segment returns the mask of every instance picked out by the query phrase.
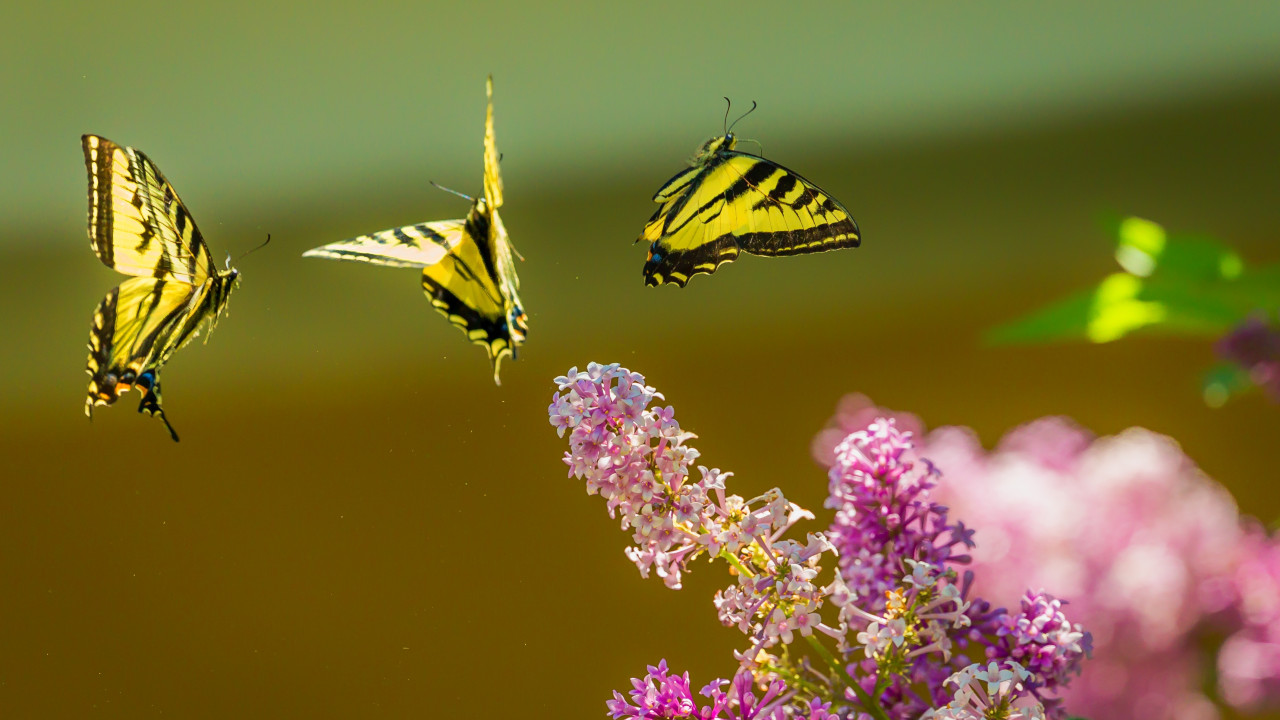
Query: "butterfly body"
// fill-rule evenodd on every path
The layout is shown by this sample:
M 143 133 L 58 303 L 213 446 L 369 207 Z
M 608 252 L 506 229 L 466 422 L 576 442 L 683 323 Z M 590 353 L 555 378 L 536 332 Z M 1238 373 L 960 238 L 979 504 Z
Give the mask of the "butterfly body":
M 735 150 L 738 138 L 730 131 L 701 145 L 689 167 L 674 175 L 652 198 L 659 205 L 638 239 L 651 243 L 643 272 L 647 284 L 653 286 L 670 283 L 683 287 L 694 274 L 712 274 L 721 264 L 735 260 L 741 252 L 764 256 L 781 256 L 821 252 L 860 245 L 859 229 L 848 211 L 828 193 L 795 172 L 762 157 Z
M 514 249 L 498 211 L 503 202 L 503 189 L 493 128 L 492 79 L 487 82 L 489 101 L 486 117 L 484 195 L 473 200 L 466 218 L 428 222 L 376 232 L 308 250 L 303 256 L 347 260 L 385 266 L 421 268 L 423 290 L 432 306 L 466 334 L 468 340 L 485 348 L 493 366 L 495 382 L 500 384 L 499 373 L 502 358 L 513 357 L 528 333 L 527 317 L 518 294 L 519 282 L 514 263 Z
M 138 411 L 160 417 L 176 442 L 178 437 L 160 405 L 159 371 L 175 352 L 198 334 L 206 323 L 211 328 L 225 308 L 239 275 L 235 269 L 218 270 L 191 216 L 157 167 L 141 152 L 94 135 L 84 135 L 82 141 L 89 178 L 89 237 L 94 251 L 104 264 L 132 277 L 111 290 L 94 311 L 86 370 L 90 377 L 85 413 L 91 416 L 94 405 L 112 405 L 122 393 L 136 387 L 143 394 Z

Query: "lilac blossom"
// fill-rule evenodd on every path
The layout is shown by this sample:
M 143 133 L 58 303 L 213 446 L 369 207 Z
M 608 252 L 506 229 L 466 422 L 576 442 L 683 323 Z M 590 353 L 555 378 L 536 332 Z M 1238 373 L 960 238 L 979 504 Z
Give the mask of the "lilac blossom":
M 952 702 L 941 708 L 930 710 L 921 716 L 921 720 L 1042 720 L 1046 717 L 1044 708 L 1036 697 L 1025 692 L 1025 685 L 1032 680 L 1034 674 L 1012 660 L 999 663 L 993 661 L 987 665 L 973 664 L 948 677 L 945 683 L 956 688 Z
M 748 657 L 780 643 L 789 644 L 823 628 L 819 613 L 825 592 L 815 581 L 822 553 L 834 550 L 823 534 L 811 532 L 803 543 L 782 537 L 798 522 L 814 516 L 786 499 L 777 488 L 749 501 L 725 491 L 731 473 L 699 466 L 699 480 L 690 479 L 690 466 L 700 454 L 685 442 L 695 437 L 681 429 L 670 406 L 650 408 L 650 402 L 663 396 L 644 384 L 644 377 L 616 365 L 592 364 L 583 373 L 574 368 L 556 380 L 558 388 L 548 409 L 549 421 L 562 436 L 568 429 L 570 448 L 564 457 L 570 476 L 584 480 L 588 494 L 604 496 L 611 518 L 620 515 L 623 530 L 631 529 L 633 545 L 624 551 L 645 577 L 653 570 L 670 587 L 678 589 L 689 562 L 704 554 L 733 564 L 739 582 L 716 595 L 715 603 L 722 622 L 746 633 L 753 642 Z
M 749 672 L 740 672 L 730 681 L 719 679 L 708 684 L 696 694 L 707 699 L 699 701 L 691 690 L 689 674 L 670 675 L 664 659 L 656 666 L 650 666 L 644 679 L 632 679 L 633 688 L 626 696 L 615 691 L 613 700 L 607 703 L 608 712 L 614 720 L 633 718 L 640 720 L 663 720 L 671 718 L 691 718 L 697 720 L 839 720 L 828 712 L 831 704 L 813 700 L 805 703 L 793 710 L 787 709 L 792 695 L 782 680 L 773 680 L 757 695 L 755 681 Z
M 626 553 L 645 577 L 653 571 L 675 590 L 694 558 L 722 559 L 732 570 L 735 582 L 714 595 L 719 621 L 744 633 L 748 646 L 734 653 L 740 667 L 732 682 L 718 680 L 703 689 L 704 703 L 693 696 L 687 675 L 673 676 L 659 663 L 625 696 L 618 692 L 607 707 L 614 718 L 720 718 L 914 720 L 931 711 L 940 718 L 961 695 L 968 700 L 952 709 L 972 711 L 977 698 L 1001 718 L 1066 717 L 1054 696 L 1068 682 L 1088 649 L 1088 637 L 1062 613 L 1062 604 L 1047 594 L 1027 593 L 1020 613 L 1007 612 L 971 595 L 972 573 L 959 567 L 969 562 L 974 534 L 931 497 L 941 475 L 932 463 L 915 455 L 911 433 L 898 430 L 893 419 L 879 418 L 841 440 L 833 450 L 827 506 L 836 512 L 829 530 L 794 538 L 787 535 L 800 520 L 815 520 L 813 514 L 787 501 L 778 488 L 750 500 L 727 492 L 729 473 L 699 465 L 696 481 L 690 472 L 700 453 L 686 443 L 695 437 L 681 428 L 671 407 L 652 406 L 663 398 L 638 375 L 618 366 L 591 364 L 584 373 L 574 368 L 560 378 L 548 412 L 549 422 L 571 445 L 564 459 L 570 475 L 606 500 L 606 509 L 632 536 Z M 969 680 L 1007 675 L 1015 666 L 1024 674 L 982 695 L 966 694 Z M 817 654 L 818 664 L 788 648 L 802 640 Z M 992 664 L 972 667 L 968 653 Z M 1041 715 L 1016 713 L 1035 707 Z
M 967 550 L 972 547 L 972 534 L 960 523 L 948 524 L 946 508 L 932 501 L 930 494 L 940 474 L 929 461 L 914 462 L 906 456 L 911 447 L 911 434 L 899 431 L 893 419 L 874 421 L 864 430 L 849 434 L 835 449 L 835 461 L 829 473 L 829 495 L 826 506 L 836 511 L 829 535 L 839 553 L 841 574 L 856 596 L 878 608 L 886 593 L 898 585 L 905 561 L 925 563 L 939 568 L 968 562 Z
M 912 718 L 946 699 L 945 679 L 972 660 L 961 651 L 980 653 L 978 657 L 1036 662 L 1025 687 L 1048 707 L 1049 717 L 1065 717 L 1054 696 L 1078 669 L 1089 647 L 1081 627 L 1067 621 L 1059 603 L 1050 596 L 1028 594 L 1021 614 L 1013 614 L 967 594 L 973 576 L 967 572 L 959 585 L 959 567 L 969 563 L 974 533 L 962 523 L 949 521 L 948 509 L 932 499 L 941 475 L 936 465 L 914 454 L 912 433 L 898 430 L 894 419 L 878 419 L 846 436 L 831 453 L 829 506 L 837 511 L 828 534 L 840 558 L 839 592 L 833 592 L 833 602 L 842 606 L 841 622 L 858 630 L 857 640 L 864 648 L 863 670 L 876 669 L 881 704 L 891 718 Z
M 1101 440 L 1062 418 L 1043 418 L 1010 433 L 989 453 L 970 430 L 950 427 L 933 431 L 921 443 L 919 453 L 929 456 L 946 475 L 932 493 L 975 528 L 974 591 L 993 601 L 1021 607 L 1021 612 L 1000 620 L 1004 627 L 1017 614 L 1051 627 L 1060 611 L 1092 631 L 1094 658 L 1067 688 L 1051 663 L 1036 665 L 1027 658 L 1035 643 L 1018 650 L 1010 635 L 1002 635 L 998 652 L 1056 680 L 1070 713 L 1096 720 L 1142 717 L 1154 720 L 1207 720 L 1221 715 L 1203 688 L 1212 657 L 1206 656 L 1206 638 L 1227 636 L 1217 655 L 1218 700 L 1252 713 L 1280 704 L 1280 543 L 1238 512 L 1231 495 L 1201 472 L 1171 439 L 1137 428 Z M 847 430 L 850 416 L 861 422 L 877 413 L 867 398 L 856 395 L 844 401 L 834 423 Z M 1046 589 L 1069 604 L 1054 611 L 1050 596 L 1035 600 L 1025 592 L 1027 586 Z M 818 436 L 814 444 L 814 458 L 829 465 L 830 455 Z

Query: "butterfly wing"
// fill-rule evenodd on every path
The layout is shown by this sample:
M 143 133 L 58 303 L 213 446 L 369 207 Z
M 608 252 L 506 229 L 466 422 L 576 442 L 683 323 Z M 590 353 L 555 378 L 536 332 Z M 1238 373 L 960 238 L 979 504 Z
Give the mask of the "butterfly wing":
M 424 269 L 422 280 L 424 291 L 434 307 L 467 335 L 469 340 L 484 347 L 493 365 L 495 382 L 500 384 L 499 373 L 501 359 L 514 355 L 515 348 L 523 342 L 528 329 L 525 316 L 511 279 L 506 279 L 501 275 L 492 250 L 495 239 L 500 241 L 505 232 L 495 238 L 490 234 L 495 231 L 494 220 L 482 201 L 477 201 L 467 219 L 459 244 L 440 262 Z M 510 264 L 509 249 L 505 263 Z
M 714 272 L 719 265 L 736 259 L 740 251 L 767 256 L 804 254 L 860 245 L 858 227 L 846 209 L 822 189 L 791 170 L 757 156 L 723 150 L 705 163 L 678 173 L 656 193 L 653 200 L 661 205 L 646 225 L 640 239 L 650 241 L 650 254 L 643 271 L 648 286 L 671 282 L 683 287 L 694 274 Z
M 491 74 L 487 80 L 486 88 L 488 100 L 486 116 L 486 129 L 484 141 L 484 190 L 486 199 L 490 207 L 495 210 L 503 204 L 503 185 L 500 175 L 499 168 L 500 156 L 496 147 L 493 116 L 493 82 Z
M 527 334 L 527 321 L 517 293 L 519 281 L 514 269 L 512 245 L 497 210 L 504 200 L 493 123 L 493 83 L 490 75 L 486 87 L 488 99 L 484 145 L 484 197 L 474 201 L 467 219 L 424 223 L 370 234 L 308 250 L 303 256 L 350 260 L 395 267 L 423 267 L 422 286 L 431 304 L 474 343 L 483 346 L 494 367 L 494 380 L 499 383 L 500 360 L 512 356 Z
M 459 219 L 424 223 L 396 228 L 357 237 L 315 248 L 304 253 L 303 257 L 318 257 L 354 261 L 392 267 L 427 267 L 437 264 L 462 242 L 464 220 Z
M 140 151 L 119 145 L 97 135 L 83 135 L 82 141 L 89 182 L 88 234 L 95 252 L 104 264 L 126 274 L 199 285 L 216 272 L 209 250 L 189 213 L 157 167 Z
M 171 354 L 193 334 L 201 319 L 200 312 L 208 285 L 198 286 L 148 277 L 136 277 L 128 280 L 110 291 L 95 310 L 91 331 L 86 371 L 91 376 L 85 413 L 91 415 L 93 405 L 111 405 L 123 393 L 136 386 L 144 393 L 139 411 L 161 416 L 176 441 L 176 435 L 160 407 L 158 371 Z

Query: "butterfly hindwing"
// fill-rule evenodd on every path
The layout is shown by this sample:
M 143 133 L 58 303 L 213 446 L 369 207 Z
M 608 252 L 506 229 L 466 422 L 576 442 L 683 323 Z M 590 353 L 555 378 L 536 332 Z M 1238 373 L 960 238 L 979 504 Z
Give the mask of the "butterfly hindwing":
M 93 405 L 112 405 L 121 394 L 136 386 L 144 393 L 141 409 L 165 418 L 159 404 L 158 370 L 173 351 L 191 336 L 194 326 L 191 322 L 194 309 L 199 306 L 199 289 L 188 284 L 147 277 L 135 277 L 110 290 L 94 313 L 89 343 L 89 353 L 86 370 L 90 376 L 85 412 L 90 415 Z
M 769 256 L 803 254 L 856 246 L 861 242 L 857 225 L 844 207 L 821 188 L 791 170 L 763 158 L 721 148 L 669 180 L 653 197 L 660 206 L 646 225 L 640 239 L 650 241 L 650 255 L 643 270 L 647 285 L 674 283 L 683 287 L 694 274 L 714 272 L 719 265 L 736 259 L 740 252 Z M 725 138 L 727 147 L 732 147 L 732 138 Z
M 523 342 L 528 329 L 524 313 L 511 281 L 505 281 L 494 259 L 502 254 L 493 252 L 493 241 L 504 241 L 505 230 L 495 234 L 494 219 L 483 202 L 476 202 L 466 221 L 461 241 L 447 257 L 438 264 L 424 269 L 422 280 L 424 291 L 434 307 L 467 335 L 469 340 L 484 347 L 493 365 L 495 382 L 499 383 L 500 360 L 514 355 L 515 348 Z
M 82 142 L 89 181 L 88 231 L 93 249 L 103 263 L 125 274 L 200 284 L 216 272 L 209 250 L 188 211 L 156 166 L 141 151 L 122 146 L 96 135 L 83 135 Z

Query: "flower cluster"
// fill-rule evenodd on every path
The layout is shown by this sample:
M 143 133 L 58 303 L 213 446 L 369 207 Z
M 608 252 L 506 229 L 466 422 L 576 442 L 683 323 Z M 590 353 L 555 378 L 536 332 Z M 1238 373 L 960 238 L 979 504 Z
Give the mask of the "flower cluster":
M 733 474 L 699 466 L 699 480 L 690 479 L 690 468 L 700 453 L 686 442 L 696 436 L 682 430 L 671 407 L 650 407 L 651 402 L 664 396 L 644 384 L 644 377 L 619 366 L 590 364 L 584 373 L 574 368 L 556 380 L 558 387 L 548 411 L 550 422 L 562 437 L 569 432 L 570 449 L 563 457 L 571 476 L 585 481 L 587 493 L 602 495 L 612 518 L 620 515 L 623 530 L 631 529 L 634 545 L 625 551 L 646 578 L 651 569 L 670 587 L 678 589 L 688 563 L 703 554 L 736 562 L 743 577 L 755 580 L 723 604 L 725 616 L 733 616 L 736 624 L 742 612 L 783 611 L 789 619 L 793 610 L 815 608 L 820 598 L 806 578 L 813 578 L 817 555 L 830 547 L 822 536 L 811 536 L 805 545 L 779 540 L 797 521 L 813 516 L 790 502 L 777 489 L 749 501 L 726 492 L 725 481 Z M 789 637 L 787 623 L 773 621 L 760 628 L 770 635 Z M 769 598 L 767 608 L 757 601 Z
M 1252 383 L 1262 388 L 1275 401 L 1280 401 L 1280 332 L 1270 326 L 1264 316 L 1256 315 L 1246 320 L 1217 342 L 1215 348 L 1219 356 L 1236 365 L 1247 374 Z
M 1071 624 L 1062 609 L 1063 602 L 1046 593 L 1027 591 L 1021 600 L 1021 608 L 1018 614 L 1006 613 L 999 616 L 997 634 L 1003 641 L 992 647 L 988 654 L 993 657 L 1010 659 L 1030 671 L 1030 676 L 1024 680 L 1028 690 L 1044 703 L 1050 716 L 1061 715 L 1062 698 L 1046 696 L 1066 688 L 1074 677 L 1081 672 L 1083 658 L 1092 653 L 1092 636 L 1081 631 L 1081 624 Z
M 1170 438 L 1133 428 L 1114 437 L 1098 438 L 1061 418 L 1046 418 L 1012 431 L 989 453 L 966 428 L 941 428 L 928 434 L 918 447 L 947 474 L 933 491 L 936 499 L 977 528 L 973 552 L 974 591 L 995 602 L 1022 608 L 1000 621 L 1006 629 L 992 656 L 1013 658 L 1043 680 L 1045 689 L 1060 687 L 1062 701 L 1074 714 L 1096 720 L 1142 717 L 1157 720 L 1218 717 L 1218 710 L 1204 693 L 1207 638 L 1228 636 L 1217 655 L 1218 698 L 1241 710 L 1255 711 L 1280 702 L 1280 543 L 1239 512 L 1228 492 L 1203 474 Z M 1024 594 L 1026 586 L 1047 588 L 1066 602 L 1065 613 L 1092 630 L 1094 658 L 1066 688 L 1064 677 L 1073 673 L 1030 642 L 1015 642 L 1013 618 L 1023 617 L 1025 627 L 1065 628 L 1052 645 L 1070 644 L 1074 630 L 1063 627 L 1062 606 Z M 842 433 L 864 428 L 872 416 L 892 414 L 859 395 L 843 399 L 833 423 Z M 824 465 L 834 460 L 830 432 L 815 438 L 814 455 Z
M 973 624 L 968 612 L 971 606 L 955 583 L 955 570 L 941 571 L 930 563 L 907 560 L 912 571 L 900 580 L 898 587 L 885 593 L 883 609 L 873 613 L 861 606 L 858 598 L 841 575 L 833 583 L 832 602 L 840 607 L 841 628 L 854 635 L 856 643 L 850 644 L 845 637 L 840 638 L 837 649 L 852 668 L 849 675 L 862 674 L 860 688 L 866 695 L 862 698 L 851 688 L 845 698 L 865 702 L 868 698 L 880 705 L 891 718 L 915 718 L 934 704 L 945 702 L 947 695 L 941 684 L 950 673 L 955 635 L 963 636 Z M 912 685 L 919 686 L 930 701 L 912 691 Z
M 1062 614 L 1062 605 L 1049 595 L 1028 593 L 1018 614 L 969 596 L 973 575 L 956 567 L 968 563 L 974 534 L 931 497 L 941 475 L 929 461 L 914 457 L 911 435 L 883 417 L 842 439 L 833 450 L 827 506 L 835 510 L 835 519 L 826 533 L 808 533 L 803 542 L 785 537 L 795 524 L 814 515 L 791 503 L 776 488 L 750 501 L 726 491 L 727 473 L 699 466 L 698 480 L 689 475 L 698 453 L 668 407 L 651 407 L 661 396 L 638 375 L 618 365 L 591 365 L 556 379 L 558 387 L 548 411 L 551 424 L 570 439 L 565 459 L 570 476 L 584 481 L 588 493 L 604 496 L 609 513 L 633 534 L 627 554 L 646 577 L 651 570 L 677 589 L 690 561 L 700 556 L 726 561 L 735 576 L 735 584 L 716 593 L 714 604 L 721 622 L 741 630 L 751 643 L 736 655 L 741 665 L 732 682 L 718 680 L 702 690 L 703 705 L 693 696 L 687 675 L 672 675 L 659 663 L 625 696 L 617 692 L 608 707 L 614 718 L 871 718 L 875 720 L 914 720 L 933 710 L 933 717 L 965 717 L 976 708 L 991 718 L 1066 717 L 1052 695 L 1068 683 L 1088 649 L 1088 637 Z M 800 637 L 818 655 L 820 666 L 789 648 Z M 837 565 L 823 578 L 823 555 L 836 555 Z M 966 651 L 991 664 L 971 667 Z M 974 690 L 979 679 L 990 686 L 983 694 Z
M 940 568 L 969 562 L 968 555 L 955 552 L 958 545 L 966 551 L 973 546 L 972 533 L 960 523 L 948 524 L 947 509 L 930 500 L 930 491 L 935 487 L 939 472 L 927 459 L 918 465 L 905 456 L 911 448 L 911 434 L 898 431 L 893 420 L 874 420 L 866 429 L 847 436 L 835 449 L 835 462 L 829 473 L 829 495 L 826 506 L 836 511 L 829 535 L 839 554 L 841 575 L 858 598 L 880 608 L 888 591 L 897 586 L 905 561 L 924 563 Z
M 1235 614 L 1238 630 L 1224 642 L 1218 656 L 1218 677 L 1223 698 L 1236 707 L 1253 710 L 1263 706 L 1280 704 L 1280 543 L 1268 537 L 1260 530 L 1253 528 L 1243 543 L 1242 558 L 1233 575 L 1236 598 Z
M 1025 685 L 1035 676 L 1013 660 L 1002 664 L 993 661 L 986 666 L 973 664 L 947 678 L 946 683 L 957 688 L 954 699 L 944 707 L 931 710 L 921 716 L 921 720 L 984 720 L 995 717 L 1011 720 L 1045 720 L 1044 709 L 1035 697 L 1025 692 Z
M 815 582 L 821 569 L 818 563 L 820 554 L 832 548 L 822 534 L 810 534 L 806 544 L 770 537 L 758 538 L 747 553 L 732 558 L 738 579 L 737 584 L 715 594 L 714 603 L 722 624 L 736 627 L 753 639 L 754 645 L 743 655 L 755 658 L 760 651 L 780 643 L 791 644 L 796 636 L 809 637 L 816 628 L 831 633 L 836 631 L 822 624 L 819 612 L 827 590 Z
M 960 566 L 969 563 L 974 533 L 961 522 L 950 522 L 947 508 L 932 499 L 942 473 L 929 460 L 914 457 L 912 433 L 898 430 L 895 420 L 880 418 L 847 435 L 830 454 L 828 507 L 836 509 L 829 535 L 840 556 L 840 591 L 832 596 L 853 600 L 842 606 L 841 622 L 858 630 L 857 640 L 866 650 L 860 669 L 878 679 L 870 689 L 891 718 L 914 718 L 949 696 L 945 680 L 970 660 L 961 650 L 979 654 L 978 659 L 1011 660 L 1030 668 L 1025 690 L 1046 706 L 1050 718 L 1064 716 L 1053 695 L 1076 672 L 1089 649 L 1087 636 L 1061 614 L 1061 604 L 1048 595 L 1028 593 L 1020 614 L 1014 614 L 968 595 L 973 573 L 965 572 L 962 584 L 956 585 Z M 903 578 L 902 567 L 912 571 Z
M 732 681 L 714 680 L 697 693 L 710 701 L 700 705 L 692 692 L 688 674 L 670 675 L 664 659 L 656 666 L 649 666 L 645 678 L 632 680 L 633 689 L 625 696 L 615 691 L 613 700 L 607 702 L 608 711 L 613 719 L 633 718 L 645 720 L 664 720 L 672 718 L 691 718 L 695 720 L 840 720 L 837 716 L 829 712 L 830 704 L 815 699 L 796 708 L 788 707 L 792 694 L 781 680 L 769 681 L 758 698 L 754 690 L 754 680 L 750 672 L 740 671 Z

